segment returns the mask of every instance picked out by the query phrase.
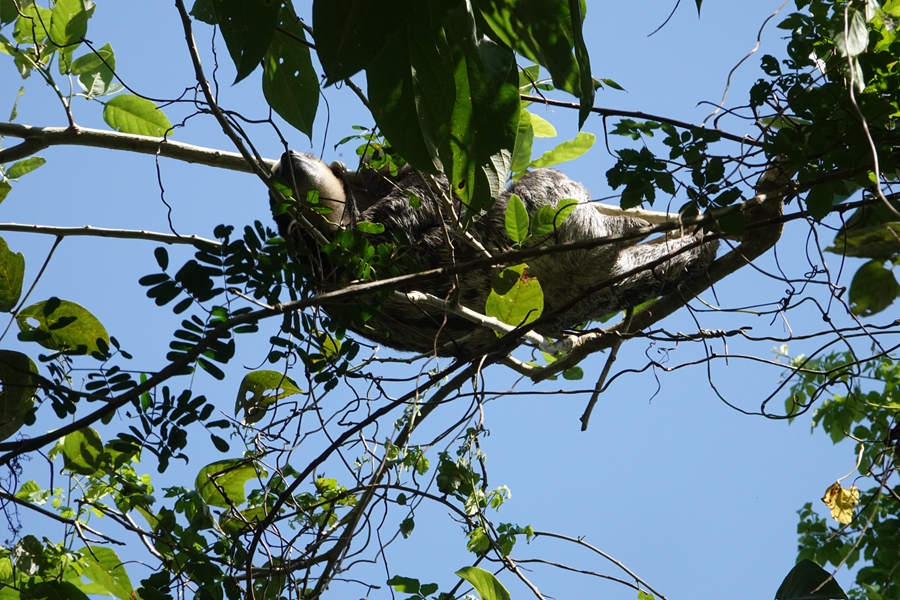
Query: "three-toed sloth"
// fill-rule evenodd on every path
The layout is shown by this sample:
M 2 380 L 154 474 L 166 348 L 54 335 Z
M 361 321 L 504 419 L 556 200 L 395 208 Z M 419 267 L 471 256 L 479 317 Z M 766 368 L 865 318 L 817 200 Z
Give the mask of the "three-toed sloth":
M 578 204 L 551 234 L 525 242 L 534 245 L 552 245 L 571 241 L 605 238 L 649 225 L 647 221 L 636 217 L 604 215 L 593 206 L 587 189 L 555 169 L 534 169 L 509 186 L 486 214 L 469 224 L 464 233 L 451 224 L 450 206 L 460 204 L 450 198 L 446 178 L 427 179 L 411 168 L 403 166 L 395 176 L 368 167 L 351 173 L 338 164 L 329 166 L 314 156 L 288 151 L 277 166 L 274 175 L 290 187 L 298 203 L 305 203 L 310 191 L 318 191 L 319 204 L 332 210 L 323 220 L 326 237 L 362 221 L 383 224 L 383 234 L 365 234 L 371 243 L 392 242 L 401 274 L 445 267 L 485 257 L 484 250 L 495 256 L 514 248 L 505 229 L 505 215 L 510 195 L 517 194 L 531 217 L 546 204 L 555 208 L 562 199 L 576 199 Z M 595 247 L 535 256 L 527 260 L 528 273 L 540 282 L 544 296 L 544 316 L 534 328 L 541 335 L 556 337 L 585 322 L 635 306 L 676 289 L 681 284 L 701 277 L 716 255 L 716 242 L 700 243 L 702 232 L 641 243 L 636 238 Z M 488 328 L 441 309 L 408 300 L 405 295 L 387 293 L 378 300 L 379 307 L 364 324 L 349 327 L 370 340 L 401 351 L 470 357 L 496 347 L 497 335 Z M 497 270 L 487 267 L 419 282 L 400 291 L 417 290 L 483 314 Z M 303 212 L 295 207 L 275 216 L 281 236 L 306 248 L 295 259 L 308 262 L 320 290 L 335 289 L 350 282 L 353 275 L 331 261 L 294 217 Z M 420 200 L 416 208 L 410 202 L 411 194 Z M 607 286 L 601 284 L 611 278 L 617 282 Z M 277 201 L 274 194 L 269 194 L 273 206 Z M 448 194 L 442 202 L 437 193 Z M 442 190 L 429 189 L 436 183 Z M 627 277 L 616 277 L 637 270 Z

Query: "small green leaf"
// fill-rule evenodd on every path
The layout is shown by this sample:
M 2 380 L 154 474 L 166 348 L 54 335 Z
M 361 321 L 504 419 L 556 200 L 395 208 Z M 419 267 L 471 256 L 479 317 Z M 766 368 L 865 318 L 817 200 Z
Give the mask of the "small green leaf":
M 538 115 L 529 112 L 531 123 L 535 137 L 544 138 L 551 138 L 557 136 L 557 132 L 553 125 Z
M 62 441 L 62 453 L 64 461 L 64 469 L 85 476 L 97 476 L 102 463 L 103 443 L 97 431 L 89 426 L 65 436 Z
M 399 527 L 400 532 L 405 539 L 410 537 L 415 526 L 414 518 L 408 517 L 402 521 Z
M 555 231 L 566 219 L 574 210 L 578 204 L 578 201 L 572 198 L 560 200 L 555 208 L 549 205 L 542 206 L 534 216 L 532 224 L 532 234 L 536 237 L 547 235 Z
M 357 223 L 357 229 L 364 233 L 377 235 L 383 233 L 384 233 L 385 229 L 384 225 L 380 223 L 375 223 L 362 221 Z
M 17 304 L 21 295 L 25 269 L 25 262 L 23 253 L 14 253 L 9 249 L 5 240 L 0 237 L 0 312 L 11 312 Z
M 242 380 L 235 405 L 235 416 L 244 411 L 243 422 L 249 424 L 257 422 L 264 417 L 267 408 L 279 400 L 302 392 L 294 381 L 281 372 L 269 370 L 261 370 L 248 373 Z
M 546 152 L 540 157 L 531 163 L 530 168 L 543 168 L 551 166 L 576 159 L 586 153 L 594 144 L 596 137 L 592 134 L 585 132 L 579 132 L 575 139 L 563 142 L 551 150 Z
M 172 126 L 165 114 L 150 100 L 129 94 L 123 94 L 110 99 L 106 104 L 103 114 L 104 121 L 114 129 L 126 133 L 158 137 L 171 132 Z
M 32 171 L 33 171 L 42 166 L 46 163 L 46 159 L 38 156 L 32 156 L 32 157 L 19 161 L 10 166 L 6 173 L 7 177 L 14 180 L 19 178 Z
M 225 508 L 242 505 L 246 500 L 244 488 L 247 481 L 258 476 L 259 472 L 256 466 L 251 462 L 245 459 L 230 459 L 211 463 L 200 470 L 195 481 L 195 488 L 207 504 L 214 506 Z
M 509 199 L 505 215 L 505 226 L 507 234 L 512 242 L 518 244 L 525 240 L 528 235 L 529 221 L 527 210 L 522 200 L 516 194 L 512 194 Z
M 565 370 L 562 374 L 564 379 L 574 381 L 583 379 L 584 375 L 584 372 L 582 368 L 578 366 L 574 366 Z
M 527 324 L 535 320 L 541 315 L 543 308 L 543 291 L 537 279 L 529 275 L 527 265 L 521 264 L 503 269 L 496 277 L 491 291 L 485 305 L 485 314 L 495 318 L 506 324 L 517 327 Z
M 456 572 L 457 575 L 472 585 L 482 599 L 483 600 L 510 600 L 510 594 L 494 575 L 488 571 L 477 567 L 466 567 Z
M 11 184 L 6 180 L 0 180 L 0 204 L 7 196 L 12 188 Z
M 78 354 L 106 354 L 100 348 L 109 349 L 109 337 L 105 329 L 98 319 L 83 307 L 73 302 L 52 298 L 50 300 L 34 304 L 20 311 L 16 318 L 17 323 L 21 331 L 19 338 L 29 341 L 35 341 L 44 347 L 56 351 Z
M 100 96 L 116 92 L 122 88 L 121 84 L 115 81 L 114 74 L 116 63 L 114 52 L 109 43 L 104 46 L 74 60 L 71 67 L 71 72 L 79 77 L 78 81 L 86 93 L 91 96 Z
M 2 387 L 0 391 L 0 440 L 7 439 L 18 431 L 24 424 L 26 417 L 34 405 L 34 395 L 37 389 L 36 382 L 32 375 L 38 375 L 38 369 L 32 360 L 26 355 L 18 352 L 7 350 L 0 350 L 0 383 Z
M 419 592 L 420 584 L 419 580 L 400 576 L 395 576 L 387 581 L 387 584 L 394 588 L 394 590 L 401 593 L 416 594 Z

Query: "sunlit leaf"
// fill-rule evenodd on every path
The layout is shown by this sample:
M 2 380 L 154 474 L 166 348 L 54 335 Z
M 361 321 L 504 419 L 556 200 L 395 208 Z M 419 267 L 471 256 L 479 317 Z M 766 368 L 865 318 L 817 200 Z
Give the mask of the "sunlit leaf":
M 64 461 L 64 469 L 83 475 L 97 475 L 97 471 L 101 466 L 101 456 L 103 452 L 103 443 L 97 431 L 90 427 L 86 427 L 65 436 L 62 441 L 61 448 Z
M 10 166 L 6 173 L 7 177 L 14 180 L 19 178 L 33 171 L 47 163 L 46 159 L 38 156 L 33 156 L 17 162 Z
M 843 489 L 839 482 L 834 482 L 826 491 L 822 501 L 830 508 L 832 517 L 843 525 L 847 525 L 852 521 L 854 514 L 854 510 L 859 502 L 859 491 L 856 486 L 852 486 L 848 489 Z
M 242 505 L 246 500 L 246 495 L 244 490 L 246 482 L 258 476 L 259 471 L 252 461 L 242 459 L 230 459 L 211 463 L 200 470 L 195 481 L 195 487 L 205 502 L 210 505 L 225 508 Z
M 521 264 L 503 269 L 496 277 L 491 291 L 485 304 L 485 314 L 498 319 L 502 322 L 515 327 L 525 325 L 537 319 L 543 311 L 543 291 L 537 279 L 529 275 L 527 265 Z
M 573 160 L 585 154 L 594 144 L 596 137 L 592 134 L 585 132 L 579 132 L 575 139 L 566 141 L 561 143 L 553 149 L 544 153 L 542 156 L 532 162 L 530 168 L 543 168 L 552 166 L 561 163 Z
M 249 424 L 257 422 L 265 415 L 266 409 L 278 400 L 297 394 L 303 393 L 294 381 L 281 372 L 269 370 L 261 370 L 249 373 L 244 376 L 239 389 L 235 406 L 235 416 L 239 416 L 240 411 L 244 412 L 243 422 Z
M 123 94 L 112 98 L 107 103 L 103 112 L 104 121 L 114 129 L 126 133 L 158 137 L 171 132 L 172 127 L 171 123 L 162 111 L 151 100 L 128 94 Z
M 469 583 L 477 592 L 482 600 L 510 600 L 510 594 L 495 576 L 490 572 L 477 567 L 466 567 L 456 572 L 457 575 Z
M 103 587 L 108 593 L 122 600 L 133 600 L 133 588 L 128 575 L 121 560 L 113 549 L 107 547 L 94 545 L 94 546 L 82 548 L 79 552 L 83 556 L 84 574 L 87 578 Z
M 508 236 L 513 243 L 521 243 L 528 236 L 529 220 L 527 210 L 522 200 L 516 194 L 512 194 L 509 199 L 505 215 L 505 227 Z
M 20 311 L 16 318 L 17 323 L 21 331 L 19 337 L 28 341 L 35 341 L 45 348 L 62 352 L 80 354 L 104 354 L 109 347 L 109 337 L 101 322 L 83 307 L 73 302 L 53 298 L 34 304 Z

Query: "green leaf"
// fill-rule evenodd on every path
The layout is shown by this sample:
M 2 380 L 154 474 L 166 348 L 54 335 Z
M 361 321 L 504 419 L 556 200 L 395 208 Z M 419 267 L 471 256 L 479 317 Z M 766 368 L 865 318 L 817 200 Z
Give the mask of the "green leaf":
M 19 178 L 28 173 L 37 169 L 46 163 L 46 159 L 38 156 L 33 156 L 17 162 L 10 166 L 6 173 L 7 177 L 14 180 Z
M 399 528 L 400 532 L 404 539 L 409 538 L 414 530 L 415 524 L 413 517 L 408 517 L 400 523 Z
M 82 429 L 67 435 L 62 440 L 61 449 L 64 461 L 64 469 L 84 476 L 99 476 L 98 471 L 102 465 L 103 443 L 97 431 L 89 427 Z
M 237 71 L 234 83 L 241 81 L 256 69 L 269 49 L 279 22 L 281 3 L 268 0 L 213 0 L 213 6 L 217 21 Z
M 531 161 L 531 157 L 535 135 L 531 120 L 537 118 L 532 115 L 523 107 L 521 111 L 518 126 L 510 167 L 514 180 L 524 173 Z
M 0 180 L 0 204 L 5 199 L 12 188 L 11 184 L 6 180 Z
M 320 94 L 318 77 L 312 64 L 309 47 L 305 44 L 306 36 L 301 23 L 286 10 L 282 13 L 283 19 L 263 60 L 262 88 L 266 100 L 275 112 L 291 125 L 311 139 Z
M 45 348 L 66 353 L 83 354 L 105 354 L 109 346 L 109 337 L 105 329 L 98 319 L 83 307 L 73 302 L 52 298 L 46 301 L 34 304 L 20 311 L 16 318 L 17 323 L 21 331 L 19 338 L 28 341 L 35 341 Z
M 835 46 L 842 57 L 855 57 L 865 52 L 868 46 L 869 38 L 869 33 L 864 13 L 859 10 L 848 9 L 848 17 L 846 25 L 844 17 L 838 20 L 839 25 L 833 35 Z M 845 26 L 847 34 L 845 37 Z
M 219 518 L 219 525 L 226 534 L 231 535 L 235 535 L 245 531 L 252 527 L 256 524 L 263 521 L 267 515 L 267 511 L 265 507 L 256 507 L 240 511 L 240 517 L 235 516 L 231 511 L 223 512 Z
M 80 85 L 89 96 L 100 96 L 116 92 L 122 88 L 121 84 L 115 81 L 114 74 L 116 63 L 114 52 L 110 44 L 106 44 L 95 52 L 91 52 L 74 60 L 71 66 L 71 70 L 74 75 L 78 75 Z
M 368 0 L 315 0 L 313 4 L 313 26 L 316 31 L 329 31 L 328 35 L 316 40 L 317 54 L 327 77 L 327 85 L 346 79 L 368 66 L 400 32 L 412 11 L 411 0 L 402 0 L 386 3 L 372 2 Z
M 243 422 L 248 424 L 258 422 L 265 414 L 267 408 L 279 400 L 302 392 L 294 381 L 281 372 L 269 370 L 262 370 L 249 373 L 244 376 L 239 389 L 235 406 L 235 416 L 244 411 Z
M 112 548 L 101 546 L 83 547 L 79 552 L 83 556 L 84 574 L 87 578 L 103 587 L 108 593 L 122 600 L 132 600 L 133 587 L 122 562 Z
M 357 229 L 363 233 L 372 234 L 376 235 L 384 233 L 385 229 L 384 225 L 380 223 L 375 223 L 362 221 L 357 223 Z
M 67 73 L 70 67 L 72 54 L 87 33 L 88 21 L 92 15 L 96 6 L 93 2 L 86 0 L 57 0 L 53 8 L 49 33 L 51 42 L 56 46 L 60 46 L 60 56 L 59 69 L 61 74 Z
M 217 22 L 213 5 L 213 0 L 196 0 L 189 14 L 197 20 L 210 25 L 216 25 Z
M 211 463 L 200 470 L 195 481 L 196 490 L 207 504 L 214 506 L 225 508 L 242 505 L 246 500 L 246 495 L 244 489 L 246 482 L 258 476 L 259 472 L 256 466 L 251 462 L 245 459 L 229 459 Z
M 894 300 L 900 293 L 900 287 L 893 272 L 885 268 L 881 261 L 874 260 L 868 262 L 858 269 L 854 276 L 850 286 L 849 298 L 851 311 L 856 315 L 870 316 L 882 311 L 892 304 Z
M 23 600 L 89 600 L 89 597 L 74 584 L 67 581 L 48 581 L 37 584 L 21 596 Z
M 51 25 L 51 19 L 52 11 L 41 7 L 33 3 L 28 3 L 21 7 L 21 15 L 17 18 L 13 34 L 14 40 L 20 44 L 25 44 L 42 43 L 48 36 L 48 32 Z
M 562 374 L 564 379 L 574 381 L 583 379 L 584 375 L 583 369 L 579 366 L 574 366 L 565 370 Z
M 477 567 L 466 567 L 456 572 L 456 575 L 468 582 L 476 591 L 483 600 L 510 600 L 510 594 L 494 575 L 488 571 Z
M 491 291 L 487 299 L 485 307 L 485 314 L 498 319 L 502 322 L 515 327 L 525 325 L 535 320 L 541 315 L 543 308 L 543 293 L 539 281 L 529 275 L 527 265 L 521 264 L 503 269 L 496 277 Z
M 34 405 L 34 396 L 37 389 L 36 382 L 32 375 L 38 375 L 38 369 L 32 360 L 26 355 L 18 352 L 7 350 L 0 350 L 0 383 L 2 387 L 0 391 L 0 440 L 7 439 L 18 431 L 24 424 L 26 417 Z
M 0 237 L 0 312 L 11 312 L 17 304 L 21 295 L 25 270 L 25 261 L 23 253 L 13 253 L 9 248 L 5 240 Z
M 104 121 L 114 129 L 126 133 L 158 137 L 171 132 L 172 125 L 163 112 L 151 100 L 128 94 L 123 94 L 110 99 L 106 104 L 103 114 Z
M 531 163 L 530 168 L 543 168 L 551 166 L 576 159 L 586 153 L 593 145 L 596 139 L 594 135 L 586 132 L 579 132 L 575 139 L 563 142 L 551 150 L 546 152 L 540 157 Z
M 509 199 L 505 215 L 505 226 L 507 234 L 512 242 L 518 244 L 525 240 L 528 234 L 529 220 L 527 210 L 523 202 L 516 194 L 512 194 Z
M 578 205 L 578 201 L 570 198 L 560 200 L 555 208 L 549 205 L 542 206 L 535 214 L 532 223 L 532 235 L 537 237 L 547 235 L 552 233 L 565 221 Z
M 535 137 L 544 138 L 550 138 L 558 136 L 556 129 L 552 124 L 536 114 L 529 112 L 530 116 L 531 124 L 533 128 Z
M 775 600 L 825 600 L 848 599 L 847 595 L 827 571 L 811 560 L 803 559 L 792 569 L 783 581 L 775 595 Z
M 14 22 L 18 16 L 16 4 L 13 0 L 0 0 L 0 26 Z
M 395 576 L 387 581 L 387 584 L 394 588 L 394 590 L 401 593 L 416 594 L 419 592 L 420 583 L 417 579 L 399 576 Z

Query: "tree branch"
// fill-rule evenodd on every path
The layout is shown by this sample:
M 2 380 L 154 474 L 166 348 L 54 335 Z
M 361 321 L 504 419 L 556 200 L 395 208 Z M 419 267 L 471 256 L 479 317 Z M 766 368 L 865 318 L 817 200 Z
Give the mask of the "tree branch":
M 215 240 L 211 240 L 194 235 L 185 236 L 142 230 L 100 228 L 87 225 L 80 227 L 62 227 L 32 224 L 0 223 L 0 231 L 5 231 L 52 235 L 58 237 L 87 236 L 92 237 L 147 240 L 169 244 L 180 244 L 193 245 L 197 243 L 201 243 L 221 248 L 221 243 Z

